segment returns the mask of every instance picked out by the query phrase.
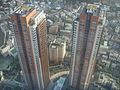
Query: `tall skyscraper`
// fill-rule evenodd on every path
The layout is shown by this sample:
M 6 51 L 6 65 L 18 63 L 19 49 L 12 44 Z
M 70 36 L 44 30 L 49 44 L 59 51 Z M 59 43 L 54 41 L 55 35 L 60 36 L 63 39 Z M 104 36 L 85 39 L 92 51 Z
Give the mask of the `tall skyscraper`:
M 25 6 L 21 6 L 17 8 L 14 13 L 10 15 L 11 19 L 11 20 L 13 23 L 14 30 L 16 42 L 17 44 L 18 55 L 20 60 L 20 63 L 23 73 L 24 74 L 26 83 L 31 90 L 44 90 L 46 87 L 49 81 L 49 74 L 48 52 L 47 40 L 46 33 L 47 33 L 46 28 L 46 19 L 44 11 L 40 10 L 37 10 L 31 7 Z
M 73 26 L 72 46 L 72 67 L 70 77 L 70 85 L 74 88 L 78 89 L 79 90 L 84 90 L 88 89 L 90 81 L 91 80 L 95 65 L 96 61 L 96 56 L 98 51 L 99 45 L 100 40 L 102 31 L 105 23 L 106 16 L 106 12 L 102 7 L 100 4 L 85 4 L 79 9 L 77 15 L 77 19 L 74 21 Z

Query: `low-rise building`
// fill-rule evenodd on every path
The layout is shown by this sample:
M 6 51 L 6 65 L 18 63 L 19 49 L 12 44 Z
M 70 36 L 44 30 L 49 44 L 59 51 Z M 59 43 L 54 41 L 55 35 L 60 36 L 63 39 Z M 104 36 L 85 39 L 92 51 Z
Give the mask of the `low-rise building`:
M 50 26 L 49 29 L 49 33 L 52 34 L 57 34 L 58 30 L 58 26 L 56 25 L 52 25 L 54 26 Z
M 104 86 L 107 86 L 105 85 L 109 84 L 111 88 L 115 88 L 112 90 L 118 90 L 119 89 L 119 85 L 117 84 L 116 79 L 111 76 L 110 74 L 106 73 L 100 72 L 98 80 L 98 84 L 99 83 Z M 109 89 L 110 89 L 110 88 L 109 87 Z
M 59 30 L 63 28 L 64 28 L 64 21 L 63 23 L 60 19 L 59 21 L 54 23 L 56 25 L 57 25 Z
M 111 66 L 112 68 L 116 68 L 117 64 L 116 63 L 112 63 Z
M 108 42 L 106 41 L 104 41 L 102 46 L 101 44 L 100 47 L 99 52 L 102 52 L 103 50 L 103 52 L 108 50 L 109 49 L 108 44 Z
M 6 56 L 6 53 L 10 50 L 11 46 L 12 45 L 7 45 L 7 46 L 1 49 L 0 52 L 3 56 Z
M 120 31 L 120 26 L 117 26 L 115 30 L 116 33 L 119 33 Z
M 104 66 L 108 68 L 109 68 L 110 64 L 110 61 L 103 59 L 102 60 L 102 64 L 106 65 Z
M 107 60 L 108 59 L 108 55 L 102 55 L 102 59 L 103 58 Z

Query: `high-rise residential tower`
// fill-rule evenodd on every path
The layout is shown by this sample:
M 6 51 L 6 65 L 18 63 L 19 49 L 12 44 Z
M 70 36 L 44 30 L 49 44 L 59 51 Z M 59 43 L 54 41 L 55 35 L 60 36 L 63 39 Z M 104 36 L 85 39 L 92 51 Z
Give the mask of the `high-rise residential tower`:
M 99 44 L 103 27 L 105 23 L 106 16 L 106 12 L 102 7 L 100 4 L 85 4 L 81 7 L 80 7 L 77 13 L 77 19 L 74 21 L 73 26 L 72 46 L 72 66 L 69 81 L 70 81 L 70 85 L 74 88 L 78 89 L 79 90 L 87 90 L 89 86 L 90 80 L 91 80 L 95 65 L 96 61 L 96 57 L 99 46 Z
M 20 59 L 20 63 L 23 73 L 24 74 L 26 83 L 31 90 L 44 90 L 46 87 L 49 81 L 49 71 L 48 54 L 48 50 L 46 33 L 46 19 L 44 11 L 40 10 L 37 10 L 31 7 L 25 6 L 21 6 L 17 8 L 14 13 L 10 15 L 11 19 L 11 20 L 13 23 L 14 30 L 18 53 L 19 59 Z

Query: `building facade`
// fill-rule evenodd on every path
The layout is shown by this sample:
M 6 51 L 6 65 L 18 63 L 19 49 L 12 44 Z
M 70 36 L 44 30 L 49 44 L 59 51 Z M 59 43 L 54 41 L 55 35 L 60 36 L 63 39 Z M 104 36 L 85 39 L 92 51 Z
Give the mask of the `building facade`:
M 14 13 L 10 15 L 11 19 L 11 20 L 13 23 L 14 31 L 15 35 L 16 43 L 19 59 L 23 74 L 24 74 L 25 80 L 26 83 L 31 90 L 43 90 L 46 88 L 49 81 L 49 75 L 48 53 L 47 40 L 46 33 L 46 22 L 45 13 L 41 10 L 37 10 L 31 7 L 25 6 L 21 6 L 17 8 Z
M 105 17 L 106 13 L 105 10 L 102 10 L 101 5 L 95 4 L 85 4 L 85 5 L 81 7 L 78 11 L 77 15 L 77 19 L 74 21 L 73 26 L 72 46 L 72 59 L 71 63 L 72 69 L 71 67 L 71 72 L 69 80 L 70 80 L 70 85 L 75 88 L 80 90 L 84 90 L 88 89 L 90 81 L 92 78 L 92 76 L 94 69 L 96 61 L 96 57 L 99 46 L 99 44 L 103 28 L 103 27 L 105 23 Z

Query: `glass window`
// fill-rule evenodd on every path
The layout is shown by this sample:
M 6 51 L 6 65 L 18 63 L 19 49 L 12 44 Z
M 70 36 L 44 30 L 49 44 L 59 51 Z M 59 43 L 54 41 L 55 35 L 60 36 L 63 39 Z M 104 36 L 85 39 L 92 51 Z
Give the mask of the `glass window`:
M 91 29 L 96 29 L 96 27 L 91 27 Z
M 91 23 L 96 24 L 98 23 L 94 21 Z
M 84 27 L 80 27 L 80 29 L 84 29 Z

